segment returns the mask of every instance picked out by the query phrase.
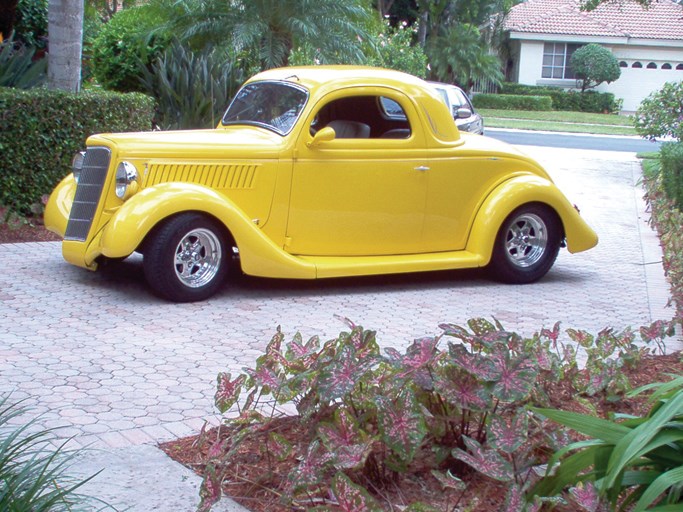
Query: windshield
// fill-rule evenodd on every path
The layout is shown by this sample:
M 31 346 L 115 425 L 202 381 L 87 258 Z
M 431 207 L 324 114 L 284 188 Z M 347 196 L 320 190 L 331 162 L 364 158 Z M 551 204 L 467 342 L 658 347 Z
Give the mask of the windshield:
M 224 116 L 222 121 L 223 125 L 234 124 L 253 124 L 267 128 L 281 135 L 287 134 L 293 127 L 308 99 L 308 92 L 301 87 L 285 82 L 264 82 L 247 83 L 236 95 Z

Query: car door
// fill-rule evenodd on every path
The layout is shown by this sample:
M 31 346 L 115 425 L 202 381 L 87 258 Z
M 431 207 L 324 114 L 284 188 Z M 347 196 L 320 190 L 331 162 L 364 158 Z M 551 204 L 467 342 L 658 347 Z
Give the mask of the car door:
M 423 134 L 415 106 L 408 97 L 392 89 L 356 87 L 334 92 L 323 98 L 312 110 L 300 135 L 293 164 L 292 186 L 285 249 L 293 254 L 331 256 L 369 256 L 414 253 L 422 250 L 421 237 L 426 197 L 428 163 Z M 336 138 L 316 145 L 313 134 L 334 121 L 357 123 L 369 126 L 368 133 L 352 133 L 350 138 Z M 382 97 L 389 98 L 401 107 L 402 113 L 388 112 L 383 107 Z

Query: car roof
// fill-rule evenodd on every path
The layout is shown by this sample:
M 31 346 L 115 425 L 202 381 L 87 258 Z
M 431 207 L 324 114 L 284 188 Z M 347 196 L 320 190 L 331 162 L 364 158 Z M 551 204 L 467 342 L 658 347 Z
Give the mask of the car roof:
M 449 112 L 436 90 L 425 81 L 417 77 L 403 72 L 381 68 L 364 66 L 336 65 L 325 66 L 301 66 L 270 69 L 259 73 L 250 78 L 248 82 L 268 80 L 286 81 L 304 86 L 313 94 L 320 96 L 345 86 L 382 86 L 401 91 L 422 105 L 434 119 L 429 120 L 433 128 L 439 127 L 438 133 L 433 134 L 443 141 L 453 141 L 459 139 L 459 132 L 450 130 L 453 125 Z

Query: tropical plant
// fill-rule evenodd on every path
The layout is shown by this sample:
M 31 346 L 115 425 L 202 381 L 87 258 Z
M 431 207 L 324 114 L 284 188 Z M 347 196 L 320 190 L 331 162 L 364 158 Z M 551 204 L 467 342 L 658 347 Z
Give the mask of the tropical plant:
M 0 87 L 9 87 L 23 89 L 28 89 L 40 86 L 45 83 L 47 67 L 47 59 L 43 59 L 34 61 L 35 49 L 16 42 L 10 37 L 0 43 Z
M 469 91 L 473 83 L 478 80 L 488 80 L 496 84 L 501 83 L 503 78 L 500 62 L 497 56 L 489 52 L 488 48 L 482 42 L 482 34 L 476 26 L 469 24 L 457 24 L 442 30 L 439 34 L 429 38 L 425 50 L 429 58 L 435 77 L 441 81 L 458 84 L 464 89 Z
M 647 390 L 656 389 L 650 398 L 651 408 L 647 415 L 640 417 L 629 417 L 622 421 L 600 419 L 593 416 L 558 410 L 536 409 L 536 413 L 589 437 L 589 439 L 573 443 L 557 452 L 549 462 L 546 475 L 531 491 L 531 495 L 552 496 L 562 493 L 567 487 L 572 486 L 574 498 L 584 510 L 595 510 L 602 499 L 614 509 L 641 512 L 645 510 L 672 511 L 681 510 L 683 485 L 683 377 L 679 376 L 670 382 L 644 386 L 629 394 L 634 396 Z
M 292 50 L 304 49 L 311 59 L 319 63 L 364 63 L 363 45 L 369 38 L 367 27 L 374 21 L 370 10 L 362 0 L 352 0 L 341 2 L 334 0 L 295 0 L 284 2 L 277 0 L 239 0 L 228 2 L 220 0 L 209 0 L 205 2 L 184 2 L 180 4 L 184 11 L 172 20 L 171 25 L 176 33 L 193 48 L 215 47 L 230 48 L 243 59 L 242 69 L 254 68 L 263 69 L 288 65 Z
M 35 430 L 34 421 L 29 421 L 21 425 L 20 418 L 28 411 L 20 402 L 16 404 L 11 403 L 8 396 L 0 397 L 0 510 L 9 511 L 54 512 L 82 510 L 103 510 L 107 507 L 103 502 L 77 494 L 77 490 L 96 475 L 81 481 L 69 476 L 66 471 L 74 462 L 75 452 L 66 452 L 63 443 L 54 451 L 49 444 L 54 440 L 53 430 Z
M 636 113 L 635 120 L 635 128 L 639 135 L 652 140 L 665 137 L 671 137 L 683 142 L 683 81 L 678 82 L 668 82 L 659 90 L 652 93 L 642 101 Z
M 157 125 L 164 129 L 187 129 L 215 127 L 233 95 L 243 80 L 242 74 L 234 68 L 232 59 L 228 58 L 219 50 L 193 52 L 176 41 L 148 67 L 141 64 L 141 72 L 147 93 L 155 97 L 157 101 Z
M 497 322 L 472 318 L 467 328 L 450 324 L 442 324 L 443 335 L 415 340 L 403 353 L 389 347 L 382 356 L 373 332 L 351 324 L 352 330 L 323 344 L 316 336 L 305 342 L 299 333 L 287 344 L 279 329 L 254 367 L 235 377 L 225 372 L 217 376 L 216 406 L 222 414 L 236 407 L 238 416 L 225 420 L 232 433 L 228 440 L 216 439 L 209 449 L 209 463 L 202 489 L 202 510 L 207 510 L 219 498 L 225 470 L 244 442 L 250 440 L 262 447 L 271 466 L 277 460 L 295 459 L 299 462 L 286 478 L 286 486 L 278 491 L 290 506 L 308 504 L 312 498 L 325 502 L 328 498 L 323 482 L 336 481 L 336 500 L 359 499 L 371 510 L 378 508 L 376 492 L 419 467 L 433 470 L 431 474 L 445 488 L 444 499 L 448 511 L 461 499 L 465 483 L 459 478 L 474 470 L 508 488 L 508 510 L 522 510 L 524 492 L 533 480 L 533 469 L 539 462 L 539 441 L 554 443 L 543 436 L 543 425 L 528 414 L 528 404 L 547 404 L 547 391 L 559 381 L 570 384 L 570 392 L 577 397 L 587 392 L 608 397 L 609 384 L 601 379 L 607 369 L 618 374 L 620 365 L 606 362 L 611 359 L 623 359 L 625 364 L 636 361 L 642 350 L 636 346 L 629 330 L 622 337 L 607 329 L 595 338 L 581 331 L 571 331 L 590 350 L 595 339 L 616 344 L 618 349 L 599 348 L 604 366 L 579 371 L 574 345 L 561 343 L 559 323 L 527 339 L 506 330 Z M 304 442 L 294 443 L 279 432 L 273 421 L 282 416 L 278 408 L 292 404 L 299 415 L 295 419 L 307 434 Z M 667 335 L 663 326 L 652 326 L 643 338 L 649 341 Z M 450 340 L 446 349 L 439 349 L 441 339 Z M 593 389 L 585 383 L 602 383 Z M 363 490 L 374 489 L 375 497 Z
M 588 89 L 596 87 L 604 82 L 610 83 L 618 79 L 621 73 L 617 59 L 610 50 L 598 44 L 592 43 L 581 47 L 572 54 L 571 61 L 571 66 L 576 76 L 581 82 L 581 93 Z

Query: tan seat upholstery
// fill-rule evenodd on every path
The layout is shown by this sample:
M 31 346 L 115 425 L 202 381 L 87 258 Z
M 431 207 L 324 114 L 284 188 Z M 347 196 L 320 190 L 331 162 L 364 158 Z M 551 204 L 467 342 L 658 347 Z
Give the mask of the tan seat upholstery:
M 335 120 L 330 122 L 327 126 L 333 128 L 337 138 L 369 138 L 370 134 L 370 127 L 366 124 L 358 122 L 345 120 Z

